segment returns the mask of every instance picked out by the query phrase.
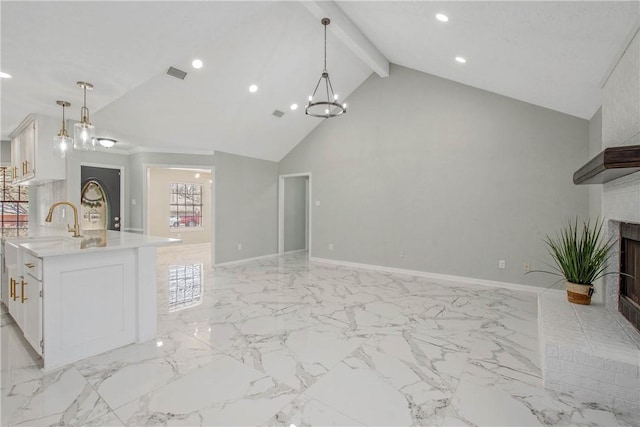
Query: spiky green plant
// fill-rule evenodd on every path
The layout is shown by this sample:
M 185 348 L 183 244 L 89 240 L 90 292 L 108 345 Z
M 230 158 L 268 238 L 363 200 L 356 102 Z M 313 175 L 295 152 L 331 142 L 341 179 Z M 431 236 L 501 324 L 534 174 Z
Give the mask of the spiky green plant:
M 615 242 L 614 238 L 603 239 L 603 221 L 596 220 L 592 227 L 589 221 L 583 222 L 582 228 L 578 227 L 578 218 L 574 220 L 569 220 L 566 226 L 562 228 L 555 238 L 550 238 L 547 234 L 545 241 L 550 254 L 555 262 L 555 266 L 551 266 L 554 271 L 536 271 L 562 276 L 565 280 L 578 284 L 589 285 L 602 276 L 609 274 L 620 274 L 611 272 L 606 274 L 607 262 L 611 255 Z

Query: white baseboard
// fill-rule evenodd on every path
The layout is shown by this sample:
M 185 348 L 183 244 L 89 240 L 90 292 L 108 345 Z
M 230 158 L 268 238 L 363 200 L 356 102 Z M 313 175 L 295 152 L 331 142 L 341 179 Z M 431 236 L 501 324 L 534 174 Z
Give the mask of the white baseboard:
M 399 274 L 408 275 L 458 283 L 474 284 L 486 286 L 503 288 L 540 294 L 548 289 L 546 288 L 504 282 L 481 279 L 467 277 L 433 273 L 423 271 L 404 269 L 375 265 L 350 262 L 321 258 L 310 257 L 310 261 L 344 266 Z
M 279 254 L 275 253 L 271 254 L 256 257 L 248 258 L 220 263 L 215 264 L 214 267 L 221 267 L 239 264 L 258 260 L 263 259 L 279 256 Z

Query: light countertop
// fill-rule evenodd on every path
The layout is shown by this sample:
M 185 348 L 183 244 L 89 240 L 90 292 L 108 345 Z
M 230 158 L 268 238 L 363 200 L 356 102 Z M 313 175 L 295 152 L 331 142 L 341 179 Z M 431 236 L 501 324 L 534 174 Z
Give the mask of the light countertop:
M 82 230 L 82 237 L 75 238 L 68 234 L 36 233 L 32 236 L 23 238 L 4 238 L 5 241 L 21 247 L 39 258 L 100 251 L 108 251 L 128 249 L 150 246 L 163 246 L 180 242 L 180 239 L 160 237 L 129 232 Z

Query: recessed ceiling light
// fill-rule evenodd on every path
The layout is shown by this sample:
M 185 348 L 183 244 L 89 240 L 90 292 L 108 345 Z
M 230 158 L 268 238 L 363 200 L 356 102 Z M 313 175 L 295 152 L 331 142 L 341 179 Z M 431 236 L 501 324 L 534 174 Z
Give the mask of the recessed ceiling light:
M 196 173 L 195 176 L 195 178 L 200 178 L 200 173 Z
M 250 86 L 249 89 L 250 92 L 255 93 L 258 89 L 257 85 L 254 84 Z
M 466 63 L 466 59 L 462 57 L 459 56 L 454 59 L 459 63 L 463 63 L 462 64 Z
M 441 13 L 439 13 L 435 15 L 438 20 L 442 22 L 448 22 L 449 19 L 448 16 L 445 15 Z
M 192 62 L 192 67 L 196 69 L 199 69 L 203 67 L 203 61 L 199 59 L 194 59 Z
M 4 72 L 0 72 L 0 78 L 11 78 L 13 77 L 9 74 Z
M 291 105 L 290 108 L 292 110 L 296 110 L 298 108 L 298 104 L 295 103 Z

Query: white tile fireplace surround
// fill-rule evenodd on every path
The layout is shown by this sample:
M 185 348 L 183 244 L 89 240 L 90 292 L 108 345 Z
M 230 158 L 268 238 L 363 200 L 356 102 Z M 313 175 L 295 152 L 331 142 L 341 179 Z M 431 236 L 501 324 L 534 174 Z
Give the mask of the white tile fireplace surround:
M 545 387 L 560 392 L 572 392 L 574 396 L 584 401 L 590 401 L 610 405 L 635 414 L 637 421 L 640 425 L 640 334 L 621 314 L 606 309 L 602 303 L 596 303 L 586 306 L 568 303 L 565 292 L 550 291 L 542 293 L 538 300 L 538 324 L 540 335 L 540 353 L 542 357 L 542 372 Z
M 341 425 L 345 426 L 470 425 L 512 426 L 535 425 L 609 426 L 639 424 L 633 414 L 575 398 L 571 390 L 560 393 L 544 389 L 539 364 L 536 293 L 451 282 L 309 262 L 302 253 L 210 270 L 208 251 L 182 249 L 178 251 L 159 250 L 159 338 L 125 347 L 44 374 L 7 313 L 1 314 L 2 425 L 233 425 L 238 426 Z M 175 293 L 169 293 L 169 267 L 179 264 L 191 265 L 202 261 L 204 285 L 177 311 L 168 311 Z

